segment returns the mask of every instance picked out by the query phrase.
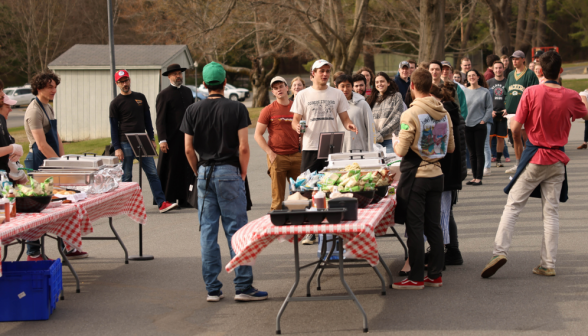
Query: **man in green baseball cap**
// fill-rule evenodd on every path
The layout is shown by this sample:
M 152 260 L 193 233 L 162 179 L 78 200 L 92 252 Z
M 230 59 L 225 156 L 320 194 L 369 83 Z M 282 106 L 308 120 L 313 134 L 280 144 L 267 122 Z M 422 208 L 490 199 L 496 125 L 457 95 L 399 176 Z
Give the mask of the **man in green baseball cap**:
M 180 129 L 185 135 L 186 156 L 193 171 L 197 176 L 197 204 L 201 233 L 202 273 L 208 294 L 207 302 L 217 302 L 223 298 L 222 283 L 218 280 L 218 276 L 223 268 L 221 262 L 221 255 L 218 243 L 219 217 L 222 218 L 222 223 L 230 249 L 231 259 L 235 256 L 230 244 L 233 234 L 248 223 L 247 212 L 248 203 L 246 178 L 250 153 L 248 141 L 248 127 L 251 123 L 247 108 L 241 103 L 224 98 L 224 87 L 226 83 L 226 73 L 222 65 L 212 62 L 203 67 L 204 86 L 209 90 L 208 98 L 190 105 L 187 109 Z M 252 266 L 240 266 L 235 269 L 235 301 L 256 301 L 268 299 L 268 293 L 259 291 L 252 286 L 253 279 Z

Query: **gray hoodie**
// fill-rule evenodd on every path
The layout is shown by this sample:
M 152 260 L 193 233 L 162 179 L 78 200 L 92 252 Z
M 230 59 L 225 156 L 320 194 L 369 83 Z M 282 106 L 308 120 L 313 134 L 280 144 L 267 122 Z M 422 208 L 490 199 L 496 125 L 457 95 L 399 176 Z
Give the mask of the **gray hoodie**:
M 352 99 L 348 101 L 349 103 L 349 108 L 347 112 L 351 121 L 358 128 L 358 133 L 347 131 L 338 117 L 338 131 L 345 132 L 343 147 L 342 152 L 346 153 L 352 150 L 362 150 L 365 152 L 369 152 L 373 151 L 373 145 L 375 142 L 374 134 L 375 130 L 374 121 L 371 109 L 362 95 L 353 92 Z

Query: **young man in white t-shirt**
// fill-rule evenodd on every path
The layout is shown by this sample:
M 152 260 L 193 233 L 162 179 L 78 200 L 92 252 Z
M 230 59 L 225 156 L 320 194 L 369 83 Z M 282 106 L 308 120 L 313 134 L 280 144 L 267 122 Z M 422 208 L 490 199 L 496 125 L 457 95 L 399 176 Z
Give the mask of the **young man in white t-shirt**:
M 292 124 L 292 128 L 300 134 L 300 120 L 306 120 L 306 126 L 302 142 L 302 154 L 301 173 L 307 170 L 314 171 L 319 171 L 326 167 L 327 163 L 325 159 L 317 159 L 320 133 L 329 132 L 338 132 L 337 114 L 346 129 L 357 133 L 357 128 L 351 121 L 348 115 L 347 111 L 349 107 L 348 101 L 343 92 L 327 85 L 331 74 L 332 66 L 329 62 L 321 59 L 316 61 L 313 65 L 311 71 L 311 76 L 312 86 L 299 92 L 296 97 L 291 109 L 294 114 Z

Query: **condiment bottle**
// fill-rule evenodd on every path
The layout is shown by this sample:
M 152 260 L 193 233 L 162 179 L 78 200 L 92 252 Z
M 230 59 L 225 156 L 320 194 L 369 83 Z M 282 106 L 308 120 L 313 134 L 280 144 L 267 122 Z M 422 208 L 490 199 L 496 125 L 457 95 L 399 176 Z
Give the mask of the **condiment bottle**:
M 14 190 L 11 188 L 7 197 L 10 203 L 11 207 L 11 217 L 16 217 L 16 206 L 15 199 Z
M 314 187 L 312 194 L 312 208 L 316 208 L 315 199 L 315 195 L 319 192 L 318 187 Z
M 2 205 L 3 203 L 4 210 L 5 222 L 9 222 L 10 220 L 10 204 L 7 198 L 3 198 L 1 201 Z
M 314 200 L 317 209 L 325 209 L 326 207 L 326 197 L 325 193 L 321 190 L 314 195 Z

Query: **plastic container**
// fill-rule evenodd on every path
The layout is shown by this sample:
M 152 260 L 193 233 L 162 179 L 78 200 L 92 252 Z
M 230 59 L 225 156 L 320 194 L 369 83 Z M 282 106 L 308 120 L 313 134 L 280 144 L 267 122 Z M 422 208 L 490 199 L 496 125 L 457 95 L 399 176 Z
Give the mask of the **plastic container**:
M 357 199 L 358 201 L 358 208 L 364 208 L 370 205 L 375 196 L 375 190 L 370 190 L 372 191 L 365 191 L 353 192 L 353 197 Z
M 315 196 L 318 192 L 318 187 L 315 187 L 312 192 L 312 207 L 315 208 L 316 208 L 315 197 Z
M 0 322 L 39 320 L 47 320 L 56 307 L 56 304 L 59 299 L 62 288 L 62 268 L 61 259 L 52 261 L 20 262 L 2 262 L 2 277 L 0 277 Z
M 287 201 L 283 201 L 283 206 L 290 210 L 303 210 L 309 207 L 310 205 L 310 201 L 308 200 L 285 200 Z
M 346 208 L 346 211 L 343 216 L 343 221 L 352 221 L 357 220 L 358 216 L 358 201 L 356 198 L 341 197 L 329 200 L 329 208 Z
M 323 222 L 326 218 L 329 224 L 337 224 L 341 222 L 347 209 L 343 208 L 330 208 L 332 209 L 312 210 L 314 211 L 306 210 L 294 210 L 290 211 L 286 210 L 275 210 L 269 213 L 271 221 L 275 226 L 290 225 L 315 225 L 324 224 Z
M 374 204 L 378 203 L 380 201 L 387 196 L 389 186 L 381 186 L 375 188 L 375 194 L 373 199 L 371 203 Z
M 325 209 L 326 207 L 326 197 L 325 193 L 321 190 L 314 195 L 313 200 L 317 209 Z

